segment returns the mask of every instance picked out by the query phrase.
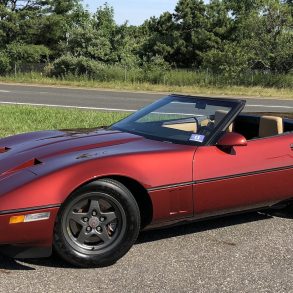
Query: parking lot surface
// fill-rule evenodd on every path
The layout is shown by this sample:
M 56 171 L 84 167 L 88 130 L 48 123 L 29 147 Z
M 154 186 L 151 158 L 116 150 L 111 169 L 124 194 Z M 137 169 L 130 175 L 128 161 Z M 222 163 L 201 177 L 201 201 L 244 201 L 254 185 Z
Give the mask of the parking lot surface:
M 0 292 L 210 292 L 293 292 L 293 212 L 279 212 L 252 213 L 211 220 L 161 230 L 142 232 L 136 244 L 126 256 L 115 264 L 109 267 L 93 269 L 77 269 L 69 266 L 55 256 L 48 259 L 17 261 L 0 256 Z

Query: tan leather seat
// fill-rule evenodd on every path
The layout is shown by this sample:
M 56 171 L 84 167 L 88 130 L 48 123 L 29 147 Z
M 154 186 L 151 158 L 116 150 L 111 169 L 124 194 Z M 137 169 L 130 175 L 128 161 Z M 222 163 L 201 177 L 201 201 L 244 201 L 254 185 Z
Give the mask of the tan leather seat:
M 200 122 L 200 126 L 203 127 L 207 126 L 211 121 L 210 119 L 205 119 Z
M 188 123 L 183 123 L 169 124 L 163 125 L 163 127 L 168 128 L 179 130 L 185 131 L 188 132 L 192 132 L 196 133 L 197 131 L 197 126 L 196 122 L 192 122 Z
M 283 127 L 283 120 L 281 117 L 273 116 L 263 116 L 260 118 L 259 131 L 259 136 L 260 138 L 272 136 L 280 134 L 282 134 L 284 130 Z
M 217 110 L 215 113 L 215 126 L 217 126 L 224 118 L 228 113 L 228 111 L 221 110 Z M 227 129 L 227 132 L 232 132 L 233 130 L 233 123 L 231 123 Z

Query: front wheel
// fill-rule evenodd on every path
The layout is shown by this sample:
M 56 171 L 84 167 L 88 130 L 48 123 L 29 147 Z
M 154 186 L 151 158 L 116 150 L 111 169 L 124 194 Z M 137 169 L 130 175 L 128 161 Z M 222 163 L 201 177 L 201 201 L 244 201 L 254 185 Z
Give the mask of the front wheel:
M 114 263 L 129 251 L 136 240 L 140 229 L 140 215 L 138 206 L 131 192 L 123 185 L 115 180 L 107 179 L 102 179 L 84 186 L 79 189 L 70 196 L 62 206 L 57 217 L 54 230 L 54 248 L 59 255 L 68 262 L 76 266 L 83 267 L 97 267 L 110 265 Z

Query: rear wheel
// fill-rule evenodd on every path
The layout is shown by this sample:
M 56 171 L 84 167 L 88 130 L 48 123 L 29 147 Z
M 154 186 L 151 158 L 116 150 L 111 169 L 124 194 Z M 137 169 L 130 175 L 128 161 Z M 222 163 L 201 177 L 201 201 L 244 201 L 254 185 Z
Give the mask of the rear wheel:
M 54 230 L 54 248 L 61 257 L 71 264 L 82 267 L 96 267 L 109 265 L 114 263 L 126 253 L 127 253 L 136 240 L 139 232 L 140 224 L 140 216 L 138 206 L 133 196 L 125 186 L 115 180 L 107 179 L 102 179 L 82 187 L 71 195 L 61 208 L 58 214 Z

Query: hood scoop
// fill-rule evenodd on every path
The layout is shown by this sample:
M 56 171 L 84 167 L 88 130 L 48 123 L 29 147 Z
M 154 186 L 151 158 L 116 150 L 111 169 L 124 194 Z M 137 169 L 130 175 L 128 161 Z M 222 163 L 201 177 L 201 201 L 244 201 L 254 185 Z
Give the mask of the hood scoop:
M 9 173 L 11 173 L 22 170 L 22 169 L 26 169 L 26 168 L 41 164 L 42 164 L 42 162 L 35 158 L 32 159 L 21 164 L 17 166 L 10 169 L 3 173 L 3 175 L 5 175 Z
M 11 149 L 7 147 L 0 147 L 0 153 L 5 153 L 9 151 Z

